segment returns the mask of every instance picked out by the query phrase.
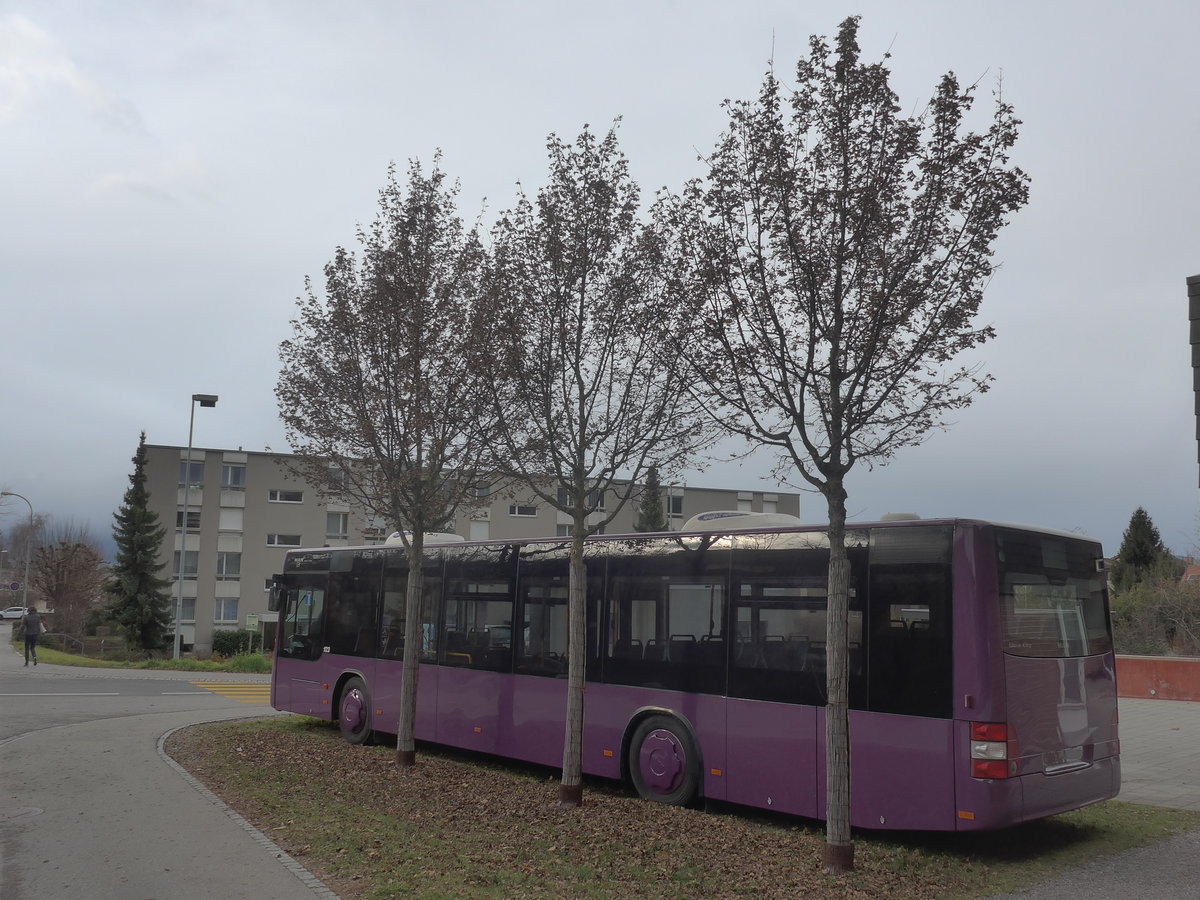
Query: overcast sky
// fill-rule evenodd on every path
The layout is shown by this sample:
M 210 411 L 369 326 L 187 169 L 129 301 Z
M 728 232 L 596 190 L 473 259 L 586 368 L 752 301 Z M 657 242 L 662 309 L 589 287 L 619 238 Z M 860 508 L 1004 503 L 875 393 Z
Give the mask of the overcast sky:
M 1185 279 L 1200 272 L 1200 5 L 1193 0 L 1130 3 L 1058 2 L 678 2 L 328 2 L 241 0 L 0 0 L 0 325 L 4 348 L 0 406 L 0 488 L 28 496 L 36 510 L 109 536 L 142 428 L 150 443 L 186 445 L 190 394 L 219 393 L 217 408 L 196 410 L 196 446 L 286 450 L 273 396 L 278 355 L 306 275 L 318 276 L 337 245 L 352 243 L 356 224 L 371 220 L 388 164 L 444 152 L 443 168 L 461 180 L 464 214 L 489 217 L 512 204 L 517 180 L 532 191 L 543 182 L 546 134 L 573 137 L 585 122 L 600 130 L 621 116 L 620 141 L 646 197 L 698 173 L 697 154 L 711 148 L 724 124 L 721 100 L 752 97 L 772 56 L 784 76 L 806 51 L 809 34 L 833 35 L 844 16 L 860 12 L 864 58 L 892 54 L 893 85 L 907 111 L 920 108 L 947 69 L 982 87 L 979 111 L 986 115 L 996 78 L 1024 124 L 1013 158 L 1032 176 L 1031 201 L 1002 235 L 981 316 L 998 330 L 981 355 L 996 385 L 947 429 L 875 472 L 856 472 L 849 481 L 851 517 L 867 521 L 890 511 L 989 518 L 1084 531 L 1115 552 L 1133 509 L 1143 505 L 1177 553 L 1197 547 L 1197 470 Z M 768 458 L 712 465 L 688 478 L 695 485 L 759 489 L 770 484 Z M 0 529 L 29 515 L 24 503 L 5 498 Z M 824 521 L 823 501 L 809 494 L 801 505 L 805 521 Z

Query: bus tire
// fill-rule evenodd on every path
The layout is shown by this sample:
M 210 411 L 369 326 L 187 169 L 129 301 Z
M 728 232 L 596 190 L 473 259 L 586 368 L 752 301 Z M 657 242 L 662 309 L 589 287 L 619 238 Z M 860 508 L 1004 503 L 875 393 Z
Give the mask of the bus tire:
M 346 743 L 357 745 L 365 744 L 372 735 L 370 695 L 362 678 L 352 677 L 345 684 L 338 700 L 338 718 L 339 728 Z
M 642 798 L 667 805 L 686 806 L 696 799 L 700 781 L 699 754 L 689 730 L 677 719 L 664 715 L 654 715 L 643 719 L 638 725 L 629 744 L 628 764 L 631 780 L 637 792 Z

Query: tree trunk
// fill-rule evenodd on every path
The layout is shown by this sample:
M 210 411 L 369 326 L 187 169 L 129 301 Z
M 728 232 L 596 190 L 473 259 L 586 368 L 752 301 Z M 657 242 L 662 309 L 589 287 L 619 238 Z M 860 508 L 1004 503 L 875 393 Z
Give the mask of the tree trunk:
M 849 591 L 849 564 L 845 544 L 845 491 L 840 481 L 827 488 L 829 523 L 828 534 L 830 549 L 827 595 L 828 601 L 827 623 L 826 788 L 827 799 L 824 862 L 826 871 L 835 874 L 854 869 L 854 848 L 851 840 L 850 817 L 850 771 L 848 706 L 849 680 L 848 653 Z
M 583 558 L 583 542 L 580 536 L 581 529 L 576 527 L 577 536 L 572 542 L 569 576 L 568 601 L 568 680 L 562 775 L 558 805 L 565 808 L 573 808 L 582 805 L 582 748 L 585 680 L 586 672 L 586 569 Z
M 414 529 L 408 553 L 409 561 L 409 570 L 407 579 L 404 645 L 399 719 L 397 729 L 397 764 L 404 768 L 413 767 L 416 761 L 415 742 L 415 723 L 417 688 L 422 649 L 423 546 L 423 534 Z

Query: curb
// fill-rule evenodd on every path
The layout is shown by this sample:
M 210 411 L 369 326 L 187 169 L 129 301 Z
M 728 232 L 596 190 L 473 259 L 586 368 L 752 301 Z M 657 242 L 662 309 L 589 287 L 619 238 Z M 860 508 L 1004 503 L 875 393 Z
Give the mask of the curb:
M 202 723 L 194 723 L 173 728 L 160 736 L 157 742 L 157 754 L 187 782 L 247 833 L 313 892 L 313 896 L 328 900 L 342 900 L 337 894 L 242 816 L 230 807 L 165 752 L 165 741 L 177 731 Z M 226 719 L 221 722 L 239 721 L 237 719 Z

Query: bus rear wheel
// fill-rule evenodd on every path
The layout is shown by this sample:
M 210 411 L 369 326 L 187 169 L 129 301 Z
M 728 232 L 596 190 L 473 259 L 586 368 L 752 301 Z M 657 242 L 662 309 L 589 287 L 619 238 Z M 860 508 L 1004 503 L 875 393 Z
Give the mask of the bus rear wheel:
M 366 686 L 361 678 L 351 677 L 344 686 L 339 700 L 338 711 L 338 722 L 341 733 L 345 741 L 351 744 L 360 745 L 368 741 L 372 733 L 371 722 L 370 696 Z
M 636 728 L 629 746 L 628 766 L 633 785 L 642 798 L 667 805 L 686 806 L 695 800 L 699 785 L 699 755 L 689 731 L 678 720 L 668 716 L 657 715 L 646 718 Z

